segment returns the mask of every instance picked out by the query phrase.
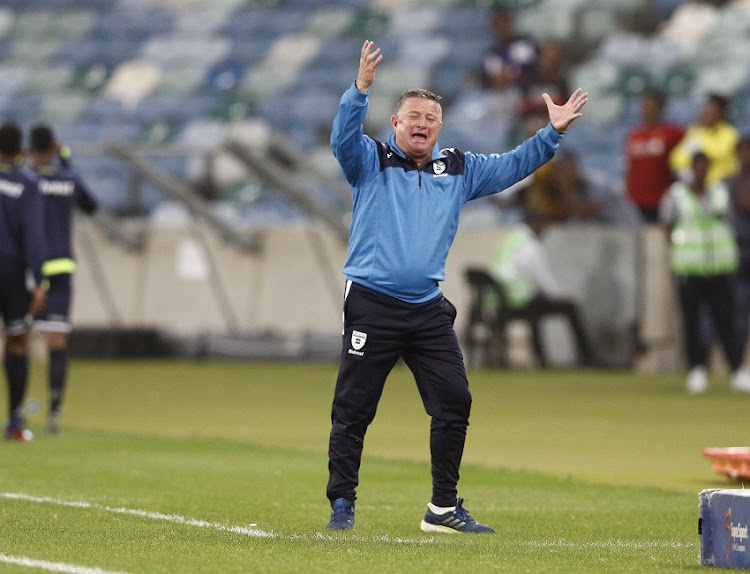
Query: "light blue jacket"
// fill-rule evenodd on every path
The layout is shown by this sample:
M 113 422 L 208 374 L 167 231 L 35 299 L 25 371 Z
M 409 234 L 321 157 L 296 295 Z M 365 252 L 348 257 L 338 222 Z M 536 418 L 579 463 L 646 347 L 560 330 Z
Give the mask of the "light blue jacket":
M 384 294 L 409 302 L 417 303 L 427 301 L 439 295 L 446 259 L 457 230 L 460 209 L 465 202 L 503 190 L 530 174 L 553 157 L 562 136 L 549 124 L 514 150 L 503 154 L 481 155 L 450 148 L 441 150 L 436 144 L 429 160 L 420 168 L 399 149 L 392 134 L 387 144 L 363 135 L 363 124 L 369 100 L 352 85 L 342 96 L 331 134 L 331 148 L 352 188 L 353 210 L 348 251 L 344 272 L 348 279 Z

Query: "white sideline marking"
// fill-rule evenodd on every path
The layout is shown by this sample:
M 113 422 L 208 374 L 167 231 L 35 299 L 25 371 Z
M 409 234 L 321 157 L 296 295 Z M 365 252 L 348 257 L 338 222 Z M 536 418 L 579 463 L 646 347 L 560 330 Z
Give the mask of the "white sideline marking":
M 277 537 L 275 534 L 254 528 L 255 524 L 247 526 L 233 526 L 201 520 L 189 519 L 179 515 L 125 508 L 116 508 L 83 501 L 69 501 L 47 497 L 37 497 L 21 493 L 1 493 L 0 497 L 8 499 L 21 500 L 29 502 L 44 503 L 70 507 L 94 509 L 113 513 L 133 515 L 158 520 L 162 520 L 175 523 L 204 528 L 209 528 L 262 538 Z
M 63 563 L 52 562 L 44 560 L 40 560 L 23 557 L 10 556 L 0 553 L 0 563 L 6 563 L 58 572 L 70 574 L 127 574 L 123 572 L 116 572 L 103 570 L 97 567 L 87 567 Z
M 120 514 L 126 514 L 203 528 L 207 528 L 261 538 L 278 538 L 308 540 L 338 540 L 338 537 L 326 534 L 318 533 L 311 535 L 294 534 L 285 536 L 255 528 L 256 524 L 252 524 L 248 526 L 234 526 L 201 520 L 186 518 L 180 515 L 168 514 L 137 509 L 131 509 L 122 507 L 118 508 L 111 507 L 85 501 L 70 501 L 48 497 L 39 497 L 21 493 L 0 493 L 0 498 L 45 504 L 51 504 L 60 506 L 98 510 Z M 366 537 L 356 536 L 346 536 L 347 540 L 368 541 L 374 541 L 404 544 L 430 544 L 438 542 L 432 539 L 415 539 L 393 538 L 385 536 Z
M 419 545 L 430 544 L 434 544 L 442 542 L 431 538 L 416 539 L 408 538 L 399 538 L 401 537 L 392 538 L 384 535 L 368 537 L 346 534 L 344 539 L 361 542 L 379 542 L 403 544 L 415 544 Z M 321 540 L 328 541 L 343 540 L 344 538 L 324 533 L 316 533 L 311 535 L 306 535 L 294 534 L 289 536 L 281 537 L 295 540 Z
M 529 541 L 521 543 L 525 546 L 529 546 L 537 548 L 593 548 L 597 549 L 620 548 L 640 549 L 669 548 L 679 549 L 684 548 L 694 548 L 697 543 L 667 542 L 641 542 L 617 540 L 604 542 L 586 542 L 582 543 L 560 540 L 558 541 Z

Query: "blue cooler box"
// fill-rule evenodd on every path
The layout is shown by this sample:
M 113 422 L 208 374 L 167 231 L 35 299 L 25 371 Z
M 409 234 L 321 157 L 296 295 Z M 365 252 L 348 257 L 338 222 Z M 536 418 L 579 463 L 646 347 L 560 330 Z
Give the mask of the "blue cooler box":
M 729 567 L 750 568 L 750 544 L 748 540 L 748 525 L 750 521 L 750 490 L 728 489 L 708 489 L 702 491 L 699 496 L 700 517 L 699 524 L 699 531 L 701 544 L 700 553 L 701 565 L 707 565 Z

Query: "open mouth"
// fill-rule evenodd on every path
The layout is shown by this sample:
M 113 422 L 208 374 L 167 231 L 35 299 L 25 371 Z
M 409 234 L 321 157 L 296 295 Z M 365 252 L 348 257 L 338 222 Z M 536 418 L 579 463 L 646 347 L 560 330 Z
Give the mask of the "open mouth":
M 412 138 L 414 141 L 421 142 L 426 142 L 427 140 L 427 135 L 422 133 L 414 133 L 413 135 L 412 133 Z

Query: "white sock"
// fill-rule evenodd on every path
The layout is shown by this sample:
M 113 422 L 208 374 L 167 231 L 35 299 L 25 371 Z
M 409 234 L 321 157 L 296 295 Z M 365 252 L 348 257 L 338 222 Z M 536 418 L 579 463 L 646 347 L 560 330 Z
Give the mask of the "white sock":
M 439 507 L 430 502 L 428 505 L 429 510 L 436 514 L 441 515 L 450 512 L 454 511 L 456 507 L 455 506 L 449 507 Z

